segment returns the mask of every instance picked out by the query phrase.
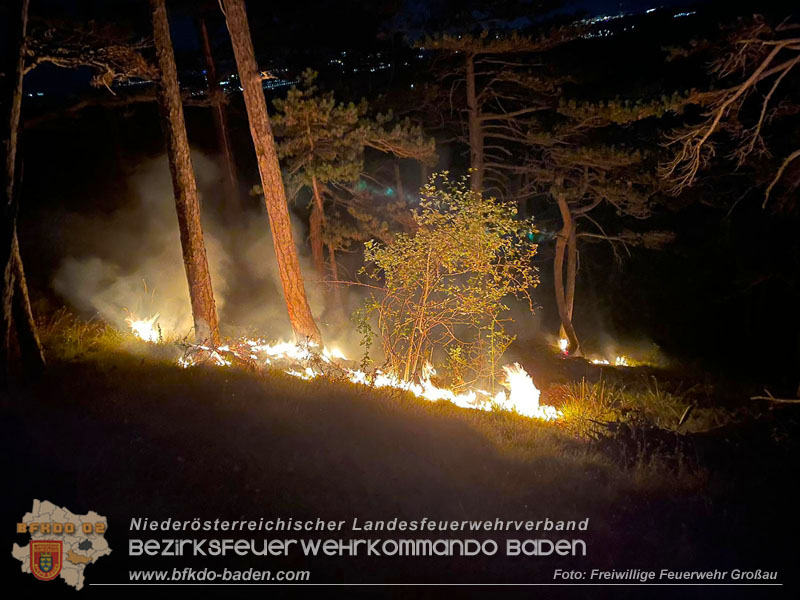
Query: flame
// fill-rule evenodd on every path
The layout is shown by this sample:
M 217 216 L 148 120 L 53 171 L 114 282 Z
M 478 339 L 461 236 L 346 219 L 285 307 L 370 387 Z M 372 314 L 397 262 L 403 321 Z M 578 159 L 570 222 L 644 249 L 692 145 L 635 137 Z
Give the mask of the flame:
M 337 348 L 329 349 L 325 348 L 323 351 L 323 355 L 329 359 L 333 360 L 334 359 L 347 360 L 346 355 L 342 351 Z
M 159 330 L 154 326 L 160 315 L 161 314 L 157 313 L 146 319 L 138 319 L 131 313 L 129 317 L 125 319 L 133 334 L 144 341 L 149 342 L 158 342 L 160 338 Z
M 568 339 L 564 338 L 560 338 L 558 341 L 558 347 L 562 353 L 568 353 L 569 343 Z
M 203 363 L 210 362 L 217 366 L 232 366 L 234 358 L 258 366 L 282 366 L 284 373 L 306 380 L 327 376 L 325 370 L 333 369 L 352 383 L 379 388 L 391 388 L 410 392 L 416 396 L 431 401 L 448 401 L 460 407 L 489 411 L 496 409 L 514 411 L 521 415 L 550 421 L 561 417 L 562 413 L 551 406 L 539 405 L 540 394 L 529 374 L 517 363 L 503 367 L 509 393 L 501 391 L 494 395 L 482 389 L 471 389 L 461 392 L 439 387 L 431 381 L 437 370 L 428 362 L 424 363 L 419 382 L 403 380 L 391 373 L 385 373 L 379 370 L 369 374 L 359 369 L 351 368 L 345 363 L 351 362 L 342 351 L 336 348 L 324 348 L 320 351 L 313 343 L 302 344 L 284 341 L 268 343 L 260 339 L 241 338 L 216 348 L 201 344 L 190 345 L 178 362 L 181 367 L 187 368 Z M 157 342 L 161 338 L 153 326 L 158 318 L 157 314 L 145 320 L 137 320 L 133 315 L 127 321 L 135 335 L 146 341 Z
M 498 401 L 499 406 L 512 410 L 522 415 L 549 421 L 557 419 L 563 416 L 562 412 L 549 405 L 540 405 L 540 391 L 536 387 L 531 377 L 518 362 L 502 367 L 506 374 L 506 384 L 510 391 L 508 401 Z
M 493 396 L 485 390 L 473 389 L 460 392 L 438 386 L 431 381 L 437 370 L 428 362 L 424 363 L 419 382 L 403 380 L 395 375 L 378 370 L 370 374 L 358 369 L 348 367 L 341 361 L 348 362 L 347 356 L 339 350 L 324 348 L 320 353 L 313 344 L 300 344 L 289 342 L 266 343 L 261 340 L 244 339 L 236 343 L 222 347 L 232 355 L 240 359 L 253 361 L 257 364 L 268 365 L 286 361 L 291 364 L 284 369 L 285 373 L 304 380 L 310 380 L 325 376 L 324 365 L 332 365 L 352 383 L 378 388 L 391 388 L 406 391 L 430 401 L 448 401 L 460 407 L 488 411 L 496 409 L 514 411 L 521 415 L 551 421 L 559 418 L 563 415 L 553 407 L 539 404 L 540 394 L 528 373 L 517 363 L 504 367 L 509 395 L 502 390 Z M 208 347 L 199 345 L 194 347 L 220 366 L 229 366 L 231 361 L 220 357 L 219 353 Z M 200 362 L 197 353 L 180 358 L 181 366 L 188 367 Z
M 613 364 L 616 366 L 631 366 L 631 359 L 624 355 L 620 355 L 615 358 Z M 598 359 L 596 358 L 591 360 L 591 363 L 597 365 L 610 365 L 612 364 L 609 360 L 605 359 Z

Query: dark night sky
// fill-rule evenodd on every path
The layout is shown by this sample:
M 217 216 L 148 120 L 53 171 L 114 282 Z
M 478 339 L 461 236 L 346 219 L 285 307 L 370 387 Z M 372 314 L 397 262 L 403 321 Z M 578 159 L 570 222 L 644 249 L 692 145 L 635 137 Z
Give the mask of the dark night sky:
M 387 38 L 400 29 L 404 35 L 419 36 L 429 24 L 441 22 L 453 12 L 453 3 L 446 0 L 391 0 L 377 3 L 372 0 L 300 1 L 282 5 L 269 2 L 250 0 L 248 8 L 254 40 L 270 39 L 282 49 L 323 47 L 337 50 L 365 47 L 376 44 L 379 37 Z M 68 19 L 80 22 L 88 22 L 93 19 L 99 22 L 115 21 L 121 31 L 128 27 L 147 35 L 147 0 L 115 0 L 114 4 L 96 0 L 32 0 L 31 19 Z M 31 72 L 25 79 L 26 92 L 59 97 L 77 94 L 86 89 L 91 75 L 87 70 L 67 70 L 44 66 Z M 199 43 L 195 17 L 199 3 L 177 0 L 168 3 L 173 41 L 180 67 L 187 68 L 185 57 L 199 52 Z M 556 13 L 589 15 L 616 14 L 620 12 L 640 12 L 655 6 L 684 6 L 692 3 L 685 0 L 575 0 L 564 4 Z M 212 37 L 219 43 L 226 33 L 215 2 L 206 2 Z M 529 2 L 514 3 L 521 17 L 509 21 L 509 28 L 526 26 L 530 21 L 525 15 L 525 7 Z

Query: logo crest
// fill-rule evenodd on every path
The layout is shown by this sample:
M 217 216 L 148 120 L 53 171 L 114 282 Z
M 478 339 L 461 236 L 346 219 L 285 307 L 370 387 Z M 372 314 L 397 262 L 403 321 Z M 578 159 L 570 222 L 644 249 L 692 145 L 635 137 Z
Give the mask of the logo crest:
M 50 541 L 32 540 L 30 544 L 30 567 L 31 571 L 35 577 L 41 580 L 47 581 L 55 579 L 61 573 L 63 558 L 63 545 L 62 541 Z

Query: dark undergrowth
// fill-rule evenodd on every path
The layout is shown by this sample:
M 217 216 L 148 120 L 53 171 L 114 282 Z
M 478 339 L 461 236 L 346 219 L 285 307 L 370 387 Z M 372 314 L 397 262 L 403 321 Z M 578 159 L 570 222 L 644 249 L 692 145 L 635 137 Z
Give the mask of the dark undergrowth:
M 134 516 L 189 518 L 295 517 L 337 519 L 565 519 L 590 519 L 588 559 L 501 558 L 489 560 L 405 561 L 398 559 L 314 559 L 313 564 L 287 558 L 283 566 L 312 568 L 318 579 L 369 581 L 551 581 L 554 567 L 629 568 L 778 568 L 790 561 L 789 542 L 796 533 L 793 493 L 796 447 L 790 437 L 797 420 L 789 413 L 747 414 L 700 407 L 678 427 L 688 396 L 660 390 L 655 383 L 641 392 L 617 383 L 555 382 L 544 390 L 543 399 L 564 411 L 564 419 L 549 424 L 505 412 L 486 413 L 418 399 L 408 394 L 325 380 L 303 381 L 278 371 L 253 372 L 212 366 L 183 369 L 174 364 L 180 350 L 145 344 L 100 323 L 80 323 L 64 316 L 61 323 L 43 330 L 49 363 L 46 373 L 17 387 L 3 404 L 5 473 L 16 483 L 4 496 L 4 522 L 11 523 L 29 509 L 32 498 L 47 499 L 78 513 L 93 509 L 109 517 L 109 544 L 120 551 L 91 567 L 97 580 L 115 580 L 126 568 L 127 523 Z M 539 537 L 535 534 L 501 533 L 492 537 Z

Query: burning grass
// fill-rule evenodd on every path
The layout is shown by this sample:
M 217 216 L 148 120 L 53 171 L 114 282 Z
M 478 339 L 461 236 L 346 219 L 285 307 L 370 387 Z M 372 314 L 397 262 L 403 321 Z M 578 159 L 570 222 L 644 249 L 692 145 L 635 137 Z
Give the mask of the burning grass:
M 60 494 L 74 493 L 75 486 L 98 505 L 116 507 L 115 523 L 145 506 L 155 515 L 174 516 L 175 507 L 184 507 L 187 517 L 227 514 L 299 514 L 339 516 L 397 514 L 401 516 L 541 518 L 543 514 L 563 519 L 592 517 L 592 547 L 607 549 L 616 563 L 631 564 L 650 551 L 652 560 L 690 550 L 702 554 L 712 548 L 736 548 L 735 539 L 718 540 L 719 532 L 740 531 L 748 522 L 763 527 L 763 517 L 791 514 L 774 510 L 774 499 L 791 498 L 774 478 L 769 489 L 757 478 L 772 473 L 762 464 L 737 459 L 731 476 L 720 484 L 719 464 L 731 464 L 730 447 L 708 440 L 725 459 L 706 469 L 680 468 L 680 461 L 641 452 L 625 463 L 573 430 L 579 418 L 615 418 L 626 404 L 663 402 L 667 393 L 588 383 L 542 385 L 542 401 L 557 406 L 565 417 L 551 422 L 527 418 L 508 411 L 465 410 L 449 402 L 432 402 L 401 389 L 367 387 L 346 380 L 317 377 L 306 381 L 278 369 L 217 368 L 210 361 L 185 370 L 175 364 L 182 351 L 171 344 L 150 344 L 96 322 L 82 323 L 63 314 L 42 329 L 50 367 L 6 408 L 10 424 L 6 450 L 17 470 L 11 497 L 27 504 L 37 492 L 19 474 L 43 469 Z M 735 518 L 737 506 L 750 506 L 741 500 L 743 483 L 762 504 L 754 505 L 745 523 Z M 692 394 L 674 394 L 677 411 Z M 620 376 L 636 378 L 631 369 L 619 369 Z M 474 571 L 473 562 L 463 565 L 466 575 Z M 677 530 L 691 532 L 691 537 L 673 535 Z
M 254 377 L 274 390 L 292 390 L 292 396 L 331 393 L 370 398 L 382 409 L 434 412 L 468 424 L 505 454 L 526 460 L 545 455 L 565 460 L 609 467 L 609 457 L 592 447 L 593 435 L 599 424 L 624 421 L 634 414 L 661 428 L 673 429 L 687 404 L 686 395 L 665 393 L 654 382 L 651 388 L 641 391 L 631 391 L 618 384 L 577 382 L 551 385 L 542 395 L 526 371 L 516 363 L 505 368 L 508 390 L 493 395 L 480 390 L 457 393 L 434 384 L 435 370 L 426 370 L 419 382 L 405 382 L 377 370 L 367 373 L 336 349 L 319 349 L 287 342 L 268 343 L 256 338 L 242 338 L 215 349 L 174 339 L 172 343 L 147 342 L 148 333 L 137 330 L 135 318 L 128 322 L 132 331 L 122 332 L 99 321 L 82 322 L 61 310 L 42 326 L 42 337 L 50 355 L 61 361 L 89 361 L 94 364 L 114 363 L 111 368 L 123 370 L 129 359 L 166 368 L 172 372 L 170 379 L 187 377 L 188 372 L 175 366 L 191 367 L 194 372 L 189 379 Z M 643 456 L 636 464 L 639 479 L 649 473 L 658 474 L 649 485 L 660 485 L 665 475 L 671 480 L 677 475 L 660 465 L 648 464 L 649 458 Z M 684 424 L 686 430 L 702 430 L 705 423 L 693 417 Z M 141 321 L 155 331 L 157 319 L 150 317 Z M 163 340 L 163 332 L 158 332 L 157 339 Z
M 365 406 L 391 419 L 433 419 L 449 426 L 465 426 L 488 443 L 494 452 L 520 465 L 535 463 L 538 477 L 550 482 L 584 473 L 601 473 L 606 482 L 616 481 L 624 487 L 662 489 L 666 480 L 687 489 L 697 484 L 695 477 L 677 482 L 675 473 L 652 469 L 651 478 L 641 473 L 621 471 L 614 461 L 577 435 L 567 419 L 533 419 L 514 410 L 476 410 L 471 406 L 464 407 L 450 398 L 451 392 L 427 383 L 404 386 L 392 381 L 353 382 L 350 371 L 332 358 L 340 353 L 331 351 L 316 353 L 287 343 L 267 344 L 256 339 L 244 344 L 260 360 L 271 355 L 273 368 L 221 368 L 217 358 L 232 357 L 225 366 L 234 366 L 233 346 L 223 346 L 218 356 L 192 344 L 183 344 L 183 353 L 173 344 L 146 343 L 130 332 L 121 332 L 100 322 L 83 322 L 62 311 L 42 330 L 43 341 L 58 370 L 63 365 L 79 365 L 101 379 L 107 379 L 112 372 L 115 387 L 135 386 L 147 397 L 165 398 L 172 393 L 183 393 L 205 404 L 208 393 L 239 396 L 243 388 L 253 401 L 262 398 L 273 406 L 265 409 L 271 412 L 315 410 L 301 407 L 310 402 L 315 406 L 324 397 L 326 403 L 341 402 L 335 410 L 342 415 L 362 411 Z M 509 401 L 522 406 L 531 393 L 539 394 L 526 371 L 517 365 L 506 369 L 510 378 L 522 380 L 509 392 Z M 565 401 L 551 389 L 545 396 L 550 401 Z M 309 365 L 298 371 L 286 367 L 293 361 Z M 192 369 L 177 368 L 180 360 L 189 360 Z M 245 367 L 255 361 L 249 357 L 251 362 L 240 360 L 236 364 Z M 513 397 L 522 392 L 523 400 Z
M 244 337 L 213 347 L 208 345 L 184 342 L 177 344 L 185 349 L 177 362 L 181 367 L 188 368 L 207 363 L 220 367 L 244 366 L 252 370 L 265 369 L 279 369 L 295 377 L 306 380 L 321 378 L 332 380 L 340 379 L 374 388 L 394 388 L 434 402 L 447 401 L 460 407 L 485 411 L 507 410 L 524 416 L 549 421 L 560 418 L 560 412 L 552 406 L 539 405 L 540 393 L 529 374 L 517 363 L 502 367 L 505 377 L 504 384 L 508 391 L 501 390 L 494 393 L 475 387 L 459 391 L 439 386 L 432 381 L 437 372 L 431 363 L 426 362 L 417 381 L 402 379 L 393 373 L 377 369 L 367 370 L 366 364 L 358 365 L 337 349 L 320 348 L 312 343 L 297 343 L 284 341 L 268 342 L 262 339 Z M 158 322 L 159 314 L 142 319 L 131 314 L 126 320 L 132 334 L 144 342 L 160 345 L 164 337 Z

